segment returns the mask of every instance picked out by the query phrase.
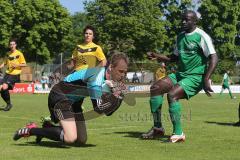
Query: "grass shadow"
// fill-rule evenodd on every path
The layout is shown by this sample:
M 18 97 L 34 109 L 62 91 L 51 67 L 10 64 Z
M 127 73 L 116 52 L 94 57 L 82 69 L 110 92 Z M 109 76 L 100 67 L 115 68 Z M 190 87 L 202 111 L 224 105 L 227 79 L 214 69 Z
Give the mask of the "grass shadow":
M 38 146 L 42 147 L 55 148 L 61 148 L 68 149 L 72 147 L 80 147 L 84 148 L 89 147 L 96 147 L 96 145 L 92 144 L 65 144 L 61 142 L 49 141 L 43 141 L 39 143 L 33 142 L 27 142 L 23 144 L 15 144 L 13 145 L 22 146 Z
M 236 125 L 236 123 L 222 122 L 209 121 L 205 121 L 205 123 L 212 124 L 214 124 L 226 126 L 239 127 L 239 125 Z
M 1 106 L 0 107 L 0 111 L 4 111 L 4 108 L 7 107 L 3 105 Z
M 116 134 L 120 134 L 124 135 L 124 137 L 138 138 L 140 138 L 142 134 L 142 132 L 130 131 L 126 132 L 113 132 Z
M 169 135 L 165 135 L 160 137 L 154 138 L 145 139 L 141 138 L 141 135 L 144 133 L 140 132 L 133 131 L 130 131 L 126 132 L 113 132 L 116 134 L 121 134 L 125 135 L 122 137 L 126 137 L 137 138 L 141 140 L 159 140 L 163 142 L 168 142 L 169 137 L 170 137 Z

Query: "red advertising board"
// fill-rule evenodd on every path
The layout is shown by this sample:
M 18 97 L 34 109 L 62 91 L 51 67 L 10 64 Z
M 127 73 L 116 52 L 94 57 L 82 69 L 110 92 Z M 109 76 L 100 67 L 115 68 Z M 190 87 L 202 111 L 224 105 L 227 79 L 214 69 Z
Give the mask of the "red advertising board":
M 30 94 L 34 93 L 34 84 L 28 83 L 16 83 L 13 89 L 14 90 L 10 90 L 10 93 L 32 93 Z

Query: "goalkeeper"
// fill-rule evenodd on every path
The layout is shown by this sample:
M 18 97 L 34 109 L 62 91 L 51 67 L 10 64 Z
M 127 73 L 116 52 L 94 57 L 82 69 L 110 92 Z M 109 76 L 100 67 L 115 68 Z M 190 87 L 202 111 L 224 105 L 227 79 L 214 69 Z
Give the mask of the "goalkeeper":
M 36 124 L 32 123 L 23 128 L 16 131 L 13 138 L 15 141 L 23 137 L 36 136 L 39 142 L 43 138 L 50 139 L 56 141 L 61 141 L 65 143 L 72 143 L 85 144 L 87 140 L 87 133 L 86 128 L 85 121 L 90 118 L 96 118 L 96 117 L 104 114 L 108 116 L 115 112 L 121 104 L 126 88 L 124 82 L 127 71 L 128 63 L 128 59 L 125 54 L 119 53 L 114 53 L 111 58 L 110 63 L 105 73 L 105 82 L 101 93 L 101 97 L 95 101 L 92 101 L 94 110 L 91 111 L 86 114 L 82 112 L 81 106 L 84 97 L 89 96 L 89 89 L 84 82 L 71 82 L 71 83 L 62 81 L 55 85 L 52 89 L 49 95 L 48 100 L 48 105 L 51 116 L 51 120 L 55 122 L 55 123 L 59 122 L 60 126 L 44 126 L 41 128 L 37 128 Z

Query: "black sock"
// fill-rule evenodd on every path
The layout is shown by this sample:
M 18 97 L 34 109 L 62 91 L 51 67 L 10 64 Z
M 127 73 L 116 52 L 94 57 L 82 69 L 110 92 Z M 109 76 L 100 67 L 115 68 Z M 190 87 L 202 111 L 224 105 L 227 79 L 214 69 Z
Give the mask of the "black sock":
M 47 138 L 51 140 L 57 141 L 61 141 L 64 142 L 64 135 L 62 127 L 59 127 L 55 126 L 57 127 L 43 128 L 32 128 L 30 131 L 30 135 L 41 136 L 45 138 Z
M 3 99 L 7 104 L 11 104 L 10 95 L 9 90 L 2 90 L 1 92 L 1 96 Z

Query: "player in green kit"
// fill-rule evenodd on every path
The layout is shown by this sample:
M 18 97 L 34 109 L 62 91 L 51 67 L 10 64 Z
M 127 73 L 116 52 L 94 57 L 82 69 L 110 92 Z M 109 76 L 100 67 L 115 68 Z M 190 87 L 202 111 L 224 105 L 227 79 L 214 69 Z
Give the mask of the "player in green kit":
M 189 99 L 195 95 L 203 89 L 209 97 L 211 96 L 210 92 L 214 92 L 213 91 L 210 86 L 209 79 L 215 68 L 217 64 L 218 58 L 212 42 L 210 37 L 201 29 L 196 26 L 197 22 L 197 14 L 193 11 L 188 10 L 183 13 L 182 18 L 182 27 L 183 31 L 177 37 L 175 49 L 173 54 L 167 56 L 150 52 L 147 53 L 149 59 L 153 60 L 157 60 L 165 62 L 177 62 L 178 66 L 178 71 L 175 73 L 173 73 L 164 78 L 159 80 L 152 85 L 150 89 L 151 96 L 150 99 L 150 107 L 152 113 L 159 112 L 161 113 L 161 109 L 163 101 L 163 96 L 166 92 L 169 106 L 169 111 L 173 128 L 172 135 L 169 140 L 173 143 L 183 141 L 185 140 L 185 135 L 183 132 L 181 124 L 181 106 L 178 99 Z M 142 134 L 143 139 L 155 138 L 164 135 L 164 129 L 161 122 L 161 117 L 157 117 L 159 118 L 154 118 L 154 126 L 146 133 Z
M 222 82 L 222 88 L 220 93 L 220 97 L 222 93 L 225 89 L 228 89 L 230 97 L 232 98 L 230 99 L 234 99 L 235 98 L 232 94 L 229 84 L 231 83 L 231 80 L 229 76 L 230 72 L 231 71 L 227 71 L 224 75 Z

